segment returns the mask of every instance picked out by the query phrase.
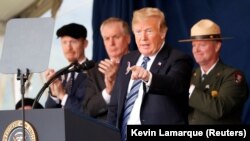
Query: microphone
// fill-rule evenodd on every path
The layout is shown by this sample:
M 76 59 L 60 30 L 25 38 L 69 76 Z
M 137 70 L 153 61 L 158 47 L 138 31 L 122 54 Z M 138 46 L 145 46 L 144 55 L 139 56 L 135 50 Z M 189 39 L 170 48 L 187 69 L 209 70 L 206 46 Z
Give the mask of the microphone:
M 93 68 L 95 66 L 95 62 L 91 60 L 87 60 L 89 61 L 85 61 L 82 65 L 81 63 L 80 68 L 82 70 L 87 70 Z
M 91 60 L 88 60 L 84 62 L 85 63 L 79 64 L 80 63 L 75 64 L 73 68 L 68 70 L 69 72 L 76 71 L 74 72 L 79 72 L 91 69 L 92 68 L 95 66 L 95 62 Z

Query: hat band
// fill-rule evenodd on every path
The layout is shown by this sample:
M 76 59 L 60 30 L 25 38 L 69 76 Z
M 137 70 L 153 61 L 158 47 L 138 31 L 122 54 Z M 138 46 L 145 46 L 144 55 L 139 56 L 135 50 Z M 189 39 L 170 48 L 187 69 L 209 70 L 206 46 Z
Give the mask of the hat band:
M 221 38 L 221 35 L 219 34 L 213 34 L 209 35 L 203 35 L 195 36 L 191 36 L 191 39 L 198 39 L 196 40 L 205 39 L 216 39 Z

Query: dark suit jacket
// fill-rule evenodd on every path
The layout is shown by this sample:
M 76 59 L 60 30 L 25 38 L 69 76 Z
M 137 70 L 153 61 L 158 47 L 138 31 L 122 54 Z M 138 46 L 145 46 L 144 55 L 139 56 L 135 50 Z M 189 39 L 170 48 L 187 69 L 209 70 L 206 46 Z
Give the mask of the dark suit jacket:
M 144 93 L 140 112 L 140 118 L 142 124 L 188 124 L 188 92 L 193 66 L 193 61 L 191 57 L 180 52 L 165 45 L 156 57 L 149 71 L 152 73 L 152 82 L 147 93 Z M 115 125 L 119 128 L 121 127 L 124 108 L 124 103 L 126 98 L 129 81 L 131 76 L 131 72 L 126 75 L 127 62 L 131 62 L 131 66 L 135 65 L 140 55 L 141 55 L 139 51 L 135 51 L 125 55 L 122 59 L 121 64 L 116 81 L 116 83 L 112 92 L 111 101 L 109 105 L 108 114 L 108 120 L 111 124 Z M 145 83 L 144 86 L 145 89 Z
M 67 100 L 64 107 L 65 109 L 69 109 L 74 112 L 78 113 L 82 112 L 82 102 L 84 98 L 85 85 L 85 81 L 87 76 L 86 73 L 81 72 L 76 76 L 78 77 L 74 80 L 74 84 L 72 88 L 72 93 L 69 93 L 68 96 Z M 62 107 L 60 103 L 58 105 L 51 97 L 49 92 L 49 94 L 45 104 L 45 108 L 60 108 Z
M 242 123 L 245 124 L 250 125 L 250 97 L 248 97 L 248 99 L 244 105 L 244 107 L 242 115 Z
M 206 77 L 202 83 L 201 80 L 201 71 L 198 67 L 193 74 L 191 84 L 195 84 L 195 88 L 190 98 L 189 104 L 191 108 L 190 111 L 189 120 L 190 124 L 240 124 L 241 122 L 242 109 L 244 104 L 247 99 L 248 93 L 248 86 L 245 78 L 242 72 L 236 69 L 226 65 L 219 61 L 216 65 Z
M 95 67 L 88 72 L 88 77 L 86 81 L 86 88 L 85 97 L 83 101 L 83 106 L 84 112 L 94 118 L 106 120 L 107 116 L 107 112 L 108 110 L 107 105 L 102 95 L 103 88 L 104 90 L 105 88 L 104 75 L 98 70 L 98 66 L 96 63 Z

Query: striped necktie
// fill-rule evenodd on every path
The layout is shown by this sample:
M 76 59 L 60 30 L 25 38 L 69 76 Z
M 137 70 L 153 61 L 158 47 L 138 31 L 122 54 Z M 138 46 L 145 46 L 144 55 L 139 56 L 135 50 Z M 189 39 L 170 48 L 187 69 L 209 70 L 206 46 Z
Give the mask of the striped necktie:
M 138 96 L 139 89 L 142 82 L 142 80 L 134 80 L 134 81 L 131 88 L 129 94 L 128 92 L 127 98 L 125 102 L 123 117 L 122 128 L 121 133 L 122 137 L 122 141 L 125 141 L 126 140 L 127 132 L 127 123 L 131 112 L 136 99 Z M 147 62 L 151 59 L 148 57 L 144 57 L 141 66 L 146 69 L 147 67 Z

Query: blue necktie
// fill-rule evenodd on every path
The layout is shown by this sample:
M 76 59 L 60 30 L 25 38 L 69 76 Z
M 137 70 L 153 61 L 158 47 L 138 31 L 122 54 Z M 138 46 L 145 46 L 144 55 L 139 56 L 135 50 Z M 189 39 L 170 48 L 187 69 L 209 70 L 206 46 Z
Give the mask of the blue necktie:
M 128 92 L 127 98 L 125 102 L 123 117 L 122 130 L 121 128 L 122 141 L 125 141 L 126 140 L 127 132 L 127 123 L 131 112 L 136 99 L 138 96 L 139 89 L 142 82 L 142 80 L 134 80 L 134 81 L 131 88 L 129 94 Z M 144 57 L 141 66 L 146 69 L 147 67 L 147 62 L 151 59 L 148 57 Z

